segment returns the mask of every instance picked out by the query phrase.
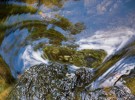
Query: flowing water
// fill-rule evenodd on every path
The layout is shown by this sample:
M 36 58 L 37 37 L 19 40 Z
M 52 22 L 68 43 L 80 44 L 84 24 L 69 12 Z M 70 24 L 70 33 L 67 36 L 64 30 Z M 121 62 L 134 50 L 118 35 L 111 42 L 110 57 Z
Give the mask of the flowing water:
M 42 69 L 42 66 L 56 66 L 57 72 L 56 76 L 59 72 L 65 74 L 71 78 L 78 75 L 78 70 L 81 70 L 80 74 L 82 74 L 85 69 L 87 74 L 84 75 L 87 81 L 78 81 L 84 85 L 79 85 L 82 90 L 85 89 L 91 91 L 89 97 L 86 92 L 87 91 L 80 92 L 81 100 L 95 100 L 101 95 L 100 92 L 104 93 L 104 89 L 93 93 L 94 90 L 107 88 L 115 86 L 119 86 L 125 89 L 124 92 L 127 89 L 126 93 L 123 97 L 128 97 L 126 94 L 131 94 L 132 99 L 134 99 L 135 92 L 134 89 L 130 89 L 134 85 L 135 55 L 135 11 L 134 0 L 124 0 L 126 1 L 118 0 L 54 0 L 9 0 L 5 1 L 1 1 L 0 4 L 0 54 L 5 61 L 8 65 L 12 73 L 13 77 L 19 80 L 18 77 L 21 75 L 28 76 L 27 71 L 31 73 L 36 73 L 37 76 L 32 76 L 36 78 L 39 73 L 31 71 L 33 66 L 41 67 L 40 71 L 41 70 L 49 70 L 44 75 L 49 75 L 53 74 L 54 69 L 52 67 L 52 72 L 48 73 L 51 69 L 50 67 L 46 67 Z M 116 94 L 114 95 L 119 100 L 126 100 Z M 57 66 L 63 66 L 64 69 L 66 65 L 67 67 L 66 73 L 62 71 L 65 70 Z M 66 98 L 61 96 L 61 100 L 72 100 L 72 98 Z M 21 96 L 19 97 L 23 100 L 29 99 L 26 97 Z M 42 99 L 37 98 L 35 93 L 34 100 Z M 16 91 L 27 91 L 24 89 L 20 90 L 16 89 Z M 53 78 L 49 80 L 55 80 L 60 77 Z M 52 63 L 58 63 L 58 65 L 52 65 Z M 128 83 L 130 78 L 132 79 L 130 84 Z M 78 82 L 73 80 L 68 83 L 76 82 Z M 55 95 L 51 92 L 54 97 L 58 97 Z M 83 80 L 83 76 L 79 78 Z M 20 80 L 24 80 L 23 76 Z M 35 80 L 33 81 L 35 85 L 36 84 Z M 74 95 L 70 96 L 68 97 L 74 97 Z M 54 100 L 59 98 L 52 98 Z M 109 97 L 106 100 L 110 100 Z M 112 89 L 116 90 L 115 87 Z M 42 94 L 47 91 L 44 91 Z M 34 91 L 32 87 L 32 91 Z M 80 100 L 79 98 L 76 100 Z

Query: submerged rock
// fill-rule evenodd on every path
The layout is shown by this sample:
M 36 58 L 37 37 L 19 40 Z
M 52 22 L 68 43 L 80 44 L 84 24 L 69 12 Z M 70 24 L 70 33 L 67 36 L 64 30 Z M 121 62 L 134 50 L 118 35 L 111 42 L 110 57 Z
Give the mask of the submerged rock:
M 99 66 L 102 62 L 106 55 L 106 52 L 103 50 L 93 50 L 88 49 L 77 51 L 76 49 L 68 47 L 57 46 L 51 45 L 53 46 L 46 46 L 44 49 L 44 53 L 45 57 L 52 61 L 63 63 L 69 64 L 73 64 L 79 67 L 84 66 L 92 68 L 95 68 Z

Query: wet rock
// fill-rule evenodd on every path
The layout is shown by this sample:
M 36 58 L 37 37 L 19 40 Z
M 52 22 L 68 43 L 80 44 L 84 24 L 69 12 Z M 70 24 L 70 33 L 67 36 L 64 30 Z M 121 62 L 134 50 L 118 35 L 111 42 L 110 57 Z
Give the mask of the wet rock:
M 133 95 L 129 92 L 125 86 L 115 86 L 105 89 L 107 88 L 96 89 L 98 90 L 93 90 L 87 89 L 87 87 L 94 75 L 93 70 L 92 70 L 88 68 L 81 68 L 71 72 L 68 68 L 68 66 L 66 65 L 61 64 L 57 63 L 52 63 L 48 65 L 41 64 L 41 65 L 34 66 L 32 67 L 28 70 L 22 76 L 20 80 L 16 86 L 12 91 L 8 99 L 11 100 L 18 100 L 22 99 L 29 100 L 116 100 L 114 99 L 121 100 L 133 100 L 135 99 L 134 95 Z
M 22 76 L 20 80 L 16 86 L 11 93 L 9 97 L 9 99 L 13 100 L 13 99 L 17 100 L 21 99 L 32 100 L 37 100 L 35 99 L 42 100 L 73 100 L 78 97 L 81 91 L 83 91 L 85 84 L 89 83 L 93 75 L 92 70 L 91 70 L 84 68 L 79 69 L 74 72 L 76 73 L 71 73 L 68 69 L 68 67 L 69 66 L 56 63 L 52 63 L 54 64 L 46 65 L 40 65 L 31 67 L 30 69 L 25 72 Z

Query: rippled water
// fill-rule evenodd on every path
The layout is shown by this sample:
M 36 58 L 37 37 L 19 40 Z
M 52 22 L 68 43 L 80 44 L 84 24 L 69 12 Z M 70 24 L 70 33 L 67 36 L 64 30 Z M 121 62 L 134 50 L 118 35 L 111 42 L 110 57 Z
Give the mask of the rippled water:
M 91 81 L 90 85 L 91 89 L 95 89 L 100 88 L 113 86 L 122 76 L 130 74 L 130 71 L 134 70 L 135 66 L 134 46 L 135 40 L 135 11 L 134 0 L 124 0 L 126 1 L 118 0 L 63 0 L 9 0 L 10 1 L 0 2 L 0 53 L 3 58 L 9 66 L 11 70 L 13 76 L 16 78 L 26 70 L 35 65 L 44 64 L 48 64 L 51 62 L 56 62 L 63 63 L 60 59 L 64 59 L 64 64 L 69 64 L 69 69 L 73 71 L 82 67 L 89 67 L 95 73 L 94 77 Z M 106 53 L 106 57 L 102 56 L 98 58 L 87 58 L 88 63 L 92 63 L 91 66 L 85 66 L 85 64 L 76 63 L 65 61 L 69 58 L 69 53 L 63 53 L 65 58 L 58 58 L 54 56 L 51 59 L 51 54 L 48 57 L 48 51 L 45 51 L 48 46 L 59 47 L 67 47 L 74 50 L 78 51 L 86 49 L 99 50 L 103 49 Z M 53 53 L 54 55 L 57 54 L 57 48 L 52 48 L 49 53 Z M 93 65 L 94 59 L 100 60 L 100 64 Z M 82 58 L 76 56 L 73 60 L 77 58 L 82 60 Z M 116 84 L 122 84 L 120 81 Z

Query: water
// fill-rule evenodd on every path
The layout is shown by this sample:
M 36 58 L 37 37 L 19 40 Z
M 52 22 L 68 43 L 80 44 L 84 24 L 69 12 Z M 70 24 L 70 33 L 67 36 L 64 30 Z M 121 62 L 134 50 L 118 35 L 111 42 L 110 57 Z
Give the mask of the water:
M 74 48 L 78 51 L 85 49 L 92 49 L 96 50 L 100 49 L 104 50 L 107 54 L 103 60 L 100 66 L 96 66 L 95 70 L 95 78 L 93 78 L 93 82 L 90 83 L 91 88 L 94 89 L 113 86 L 122 76 L 130 74 L 130 71 L 134 69 L 135 65 L 134 63 L 135 59 L 134 57 L 135 27 L 135 7 L 131 5 L 135 2 L 132 0 L 124 0 L 126 1 L 118 0 L 67 0 L 56 0 L 52 1 L 48 0 L 31 0 L 33 1 L 23 0 L 20 1 L 16 0 L 10 0 L 6 2 L 0 2 L 0 44 L 0 53 L 3 58 L 9 66 L 11 70 L 13 76 L 16 78 L 26 70 L 35 65 L 38 65 L 42 63 L 49 64 L 50 60 L 47 59 L 50 58 L 45 55 L 44 48 L 48 46 L 78 46 Z M 69 68 L 71 70 L 74 72 L 75 70 L 80 68 L 79 66 L 75 66 L 72 63 Z M 83 67 L 87 66 L 82 66 Z

